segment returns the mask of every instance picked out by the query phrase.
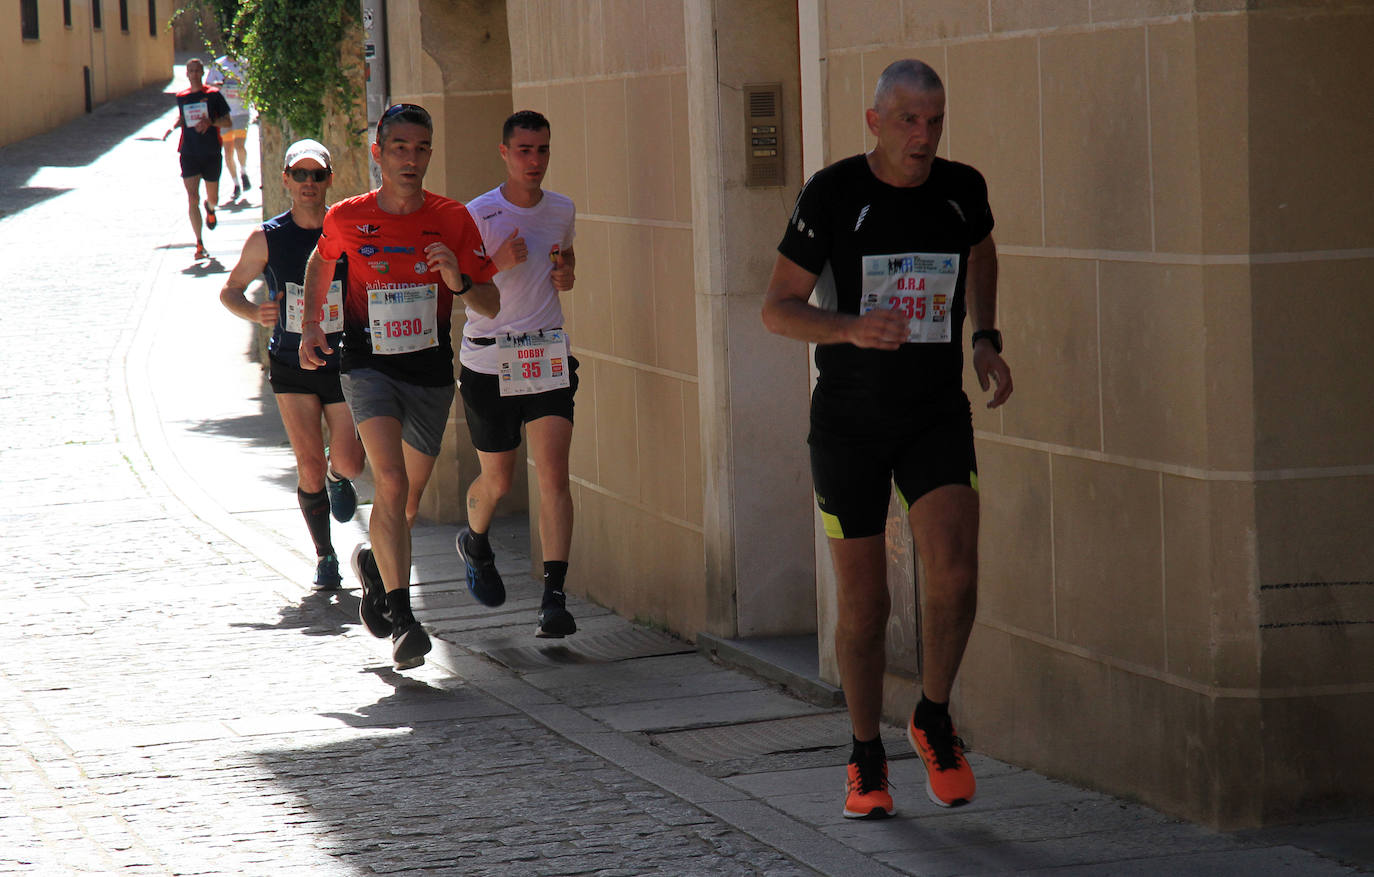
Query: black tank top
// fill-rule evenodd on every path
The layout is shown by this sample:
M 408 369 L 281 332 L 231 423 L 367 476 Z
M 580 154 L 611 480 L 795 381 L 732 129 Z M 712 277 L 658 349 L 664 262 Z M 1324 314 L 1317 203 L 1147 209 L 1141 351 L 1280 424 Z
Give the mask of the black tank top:
M 321 229 L 307 229 L 296 225 L 289 210 L 264 222 L 263 226 L 268 248 L 268 261 L 264 273 L 271 300 L 278 304 L 278 315 L 268 347 L 269 355 L 274 359 L 288 366 L 299 367 L 298 353 L 301 334 L 286 330 L 287 283 L 303 286 L 306 264 L 321 234 Z M 325 357 L 328 369 L 338 369 L 342 332 L 329 334 L 328 339 L 334 352 Z M 342 262 L 336 266 L 334 279 L 342 282 L 346 277 L 346 269 Z

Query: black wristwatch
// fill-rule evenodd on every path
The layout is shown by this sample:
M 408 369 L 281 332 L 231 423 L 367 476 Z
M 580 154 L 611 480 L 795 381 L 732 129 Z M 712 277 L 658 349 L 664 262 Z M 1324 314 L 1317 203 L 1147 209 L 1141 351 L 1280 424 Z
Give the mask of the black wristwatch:
M 465 294 L 472 288 L 473 284 L 472 278 L 468 275 L 464 273 L 459 273 L 462 281 L 462 288 L 454 292 L 455 295 L 460 296 Z
M 1002 337 L 1000 331 L 996 329 L 984 329 L 973 332 L 971 339 L 971 345 L 976 346 L 977 342 L 982 339 L 987 339 L 991 341 L 996 353 L 1001 354 L 1003 349 Z

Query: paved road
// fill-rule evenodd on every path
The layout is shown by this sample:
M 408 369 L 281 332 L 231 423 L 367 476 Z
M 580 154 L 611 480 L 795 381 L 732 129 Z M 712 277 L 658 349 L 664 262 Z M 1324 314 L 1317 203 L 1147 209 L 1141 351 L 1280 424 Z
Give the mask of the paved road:
M 1350 874 L 1374 861 L 1374 822 L 1354 820 L 1247 835 L 1222 835 L 975 755 L 982 799 L 951 813 L 924 804 L 919 769 L 891 729 L 900 819 L 873 825 L 839 819 L 845 719 L 699 656 L 690 646 L 574 600 L 582 632 L 562 644 L 531 637 L 539 586 L 526 576 L 528 539 L 520 521 L 503 521 L 495 535 L 513 595 L 497 612 L 475 605 L 460 582 L 450 526 L 424 525 L 416 531 L 416 606 L 437 642 L 428 665 L 401 675 L 390 668 L 386 643 L 370 638 L 356 621 L 356 590 L 317 596 L 308 587 L 312 566 L 295 502 L 292 462 L 243 324 L 220 309 L 215 294 L 258 214 L 256 190 L 206 237 L 216 262 L 195 266 L 172 145 L 160 142 L 169 99 L 155 89 L 109 105 L 58 132 L 0 150 L 0 244 L 18 266 L 0 292 L 9 330 L 0 371 L 0 507 L 6 568 L 0 693 L 0 873 L 169 875 L 638 874 Z M 365 530 L 366 506 L 335 543 L 344 555 Z

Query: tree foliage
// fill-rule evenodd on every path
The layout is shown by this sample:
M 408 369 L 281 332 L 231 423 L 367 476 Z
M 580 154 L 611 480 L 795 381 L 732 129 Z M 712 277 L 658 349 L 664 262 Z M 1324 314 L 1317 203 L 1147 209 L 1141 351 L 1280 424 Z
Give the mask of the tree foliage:
M 340 45 L 359 14 L 359 0 L 200 0 L 206 12 L 215 18 L 225 39 L 227 52 L 240 60 L 247 72 L 244 94 L 262 116 L 281 124 L 299 136 L 321 137 L 327 106 L 350 107 L 357 99 L 361 89 L 341 63 Z

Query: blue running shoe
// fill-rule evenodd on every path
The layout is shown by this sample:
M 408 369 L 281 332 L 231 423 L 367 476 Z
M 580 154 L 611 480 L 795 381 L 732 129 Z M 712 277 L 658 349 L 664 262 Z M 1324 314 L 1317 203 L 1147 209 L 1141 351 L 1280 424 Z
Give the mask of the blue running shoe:
M 334 554 L 328 554 L 318 559 L 313 585 L 315 590 L 334 590 L 341 588 L 341 578 L 338 560 Z
M 326 485 L 331 513 L 335 520 L 341 523 L 347 522 L 354 516 L 357 506 L 357 496 L 355 488 L 349 479 L 341 477 L 335 477 L 331 471 L 326 478 Z
M 456 539 L 457 551 L 465 562 L 467 583 L 470 593 L 482 604 L 489 607 L 498 607 L 505 602 L 506 594 L 503 582 L 494 562 L 494 553 L 484 558 L 474 557 L 468 547 L 472 535 L 470 529 L 465 526 L 460 530 Z

